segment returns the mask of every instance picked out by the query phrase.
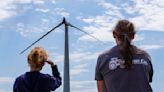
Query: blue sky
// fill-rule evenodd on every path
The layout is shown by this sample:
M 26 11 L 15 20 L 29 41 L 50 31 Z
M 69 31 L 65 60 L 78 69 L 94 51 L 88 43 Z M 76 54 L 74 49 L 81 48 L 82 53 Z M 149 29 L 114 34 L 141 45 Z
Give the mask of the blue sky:
M 72 28 L 69 28 L 70 50 L 70 58 L 71 92 L 97 92 L 96 83 L 94 79 L 95 68 L 97 56 L 101 53 L 115 45 L 114 40 L 112 36 L 111 31 L 115 24 L 119 19 L 127 19 L 135 23 L 137 33 L 136 38 L 133 43 L 139 47 L 149 52 L 152 58 L 152 62 L 154 67 L 154 76 L 152 85 L 154 92 L 164 92 L 164 71 L 162 70 L 164 65 L 164 53 L 164 16 L 164 1 L 162 0 L 1 0 L 0 3 L 0 64 L 0 92 L 12 92 L 12 88 L 15 78 L 20 75 L 29 70 L 28 63 L 27 65 L 26 57 L 29 52 L 31 48 L 23 54 L 19 54 L 22 50 L 37 39 L 59 23 L 61 22 L 63 17 L 66 17 L 69 22 L 78 27 L 82 29 L 103 41 L 107 44 L 103 44 L 93 39 L 85 34 L 78 31 Z M 53 60 L 59 67 L 59 70 L 63 77 L 63 63 L 64 41 L 64 27 L 62 26 L 54 31 L 34 46 L 40 46 L 45 48 L 49 54 L 49 58 Z M 47 64 L 42 71 L 44 73 L 52 73 L 50 68 Z M 54 92 L 62 92 L 62 87 L 61 87 Z

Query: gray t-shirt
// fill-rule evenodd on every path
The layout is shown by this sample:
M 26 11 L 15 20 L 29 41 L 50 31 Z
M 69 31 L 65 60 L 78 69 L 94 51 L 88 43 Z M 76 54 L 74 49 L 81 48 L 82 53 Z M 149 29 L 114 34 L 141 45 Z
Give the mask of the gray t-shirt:
M 153 70 L 150 57 L 145 51 L 141 50 L 134 46 L 132 47 L 135 49 L 135 53 L 136 53 L 133 57 L 133 64 L 131 69 L 129 70 L 125 69 L 124 62 L 125 61 L 121 59 L 121 55 L 120 53 L 119 46 L 116 46 L 114 47 L 108 51 L 102 54 L 98 57 L 96 69 L 95 78 L 97 80 L 103 80 L 104 82 L 105 88 L 105 92 L 152 92 L 152 89 L 149 83 L 150 82 L 152 82 Z

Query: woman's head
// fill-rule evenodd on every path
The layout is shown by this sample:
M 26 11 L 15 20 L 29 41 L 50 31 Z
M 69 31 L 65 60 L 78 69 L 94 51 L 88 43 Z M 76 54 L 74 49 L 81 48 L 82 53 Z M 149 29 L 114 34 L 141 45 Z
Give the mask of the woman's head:
M 122 44 L 125 40 L 126 39 L 130 41 L 131 43 L 131 40 L 135 39 L 134 38 L 135 32 L 136 34 L 135 29 L 133 23 L 127 20 L 119 20 L 115 27 L 113 31 L 113 35 L 116 40 L 117 44 Z
M 122 58 L 125 62 L 124 64 L 126 69 L 130 69 L 132 66 L 132 61 L 134 52 L 132 47 L 131 42 L 134 38 L 135 33 L 135 29 L 133 23 L 127 20 L 120 20 L 116 25 L 113 31 L 113 35 L 116 40 L 116 42 L 119 46 L 120 48 L 120 52 L 122 56 Z
M 47 61 L 48 57 L 48 55 L 44 49 L 40 47 L 37 47 L 33 48 L 29 54 L 27 60 L 28 58 L 28 62 L 31 68 L 42 68 L 43 64 L 44 66 L 45 61 Z

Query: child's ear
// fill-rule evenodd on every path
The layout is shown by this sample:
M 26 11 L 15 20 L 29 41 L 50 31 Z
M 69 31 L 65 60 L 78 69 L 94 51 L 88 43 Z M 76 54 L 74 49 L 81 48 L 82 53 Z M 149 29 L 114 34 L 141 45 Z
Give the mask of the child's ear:
M 27 58 L 28 64 L 32 63 L 31 62 L 31 58 L 29 54 Z

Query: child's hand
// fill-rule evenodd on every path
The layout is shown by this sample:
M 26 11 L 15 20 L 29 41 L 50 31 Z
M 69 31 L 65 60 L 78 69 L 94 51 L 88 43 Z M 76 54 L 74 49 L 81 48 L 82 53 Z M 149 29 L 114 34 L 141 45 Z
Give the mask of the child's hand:
M 52 66 L 56 65 L 50 60 L 45 61 Z

